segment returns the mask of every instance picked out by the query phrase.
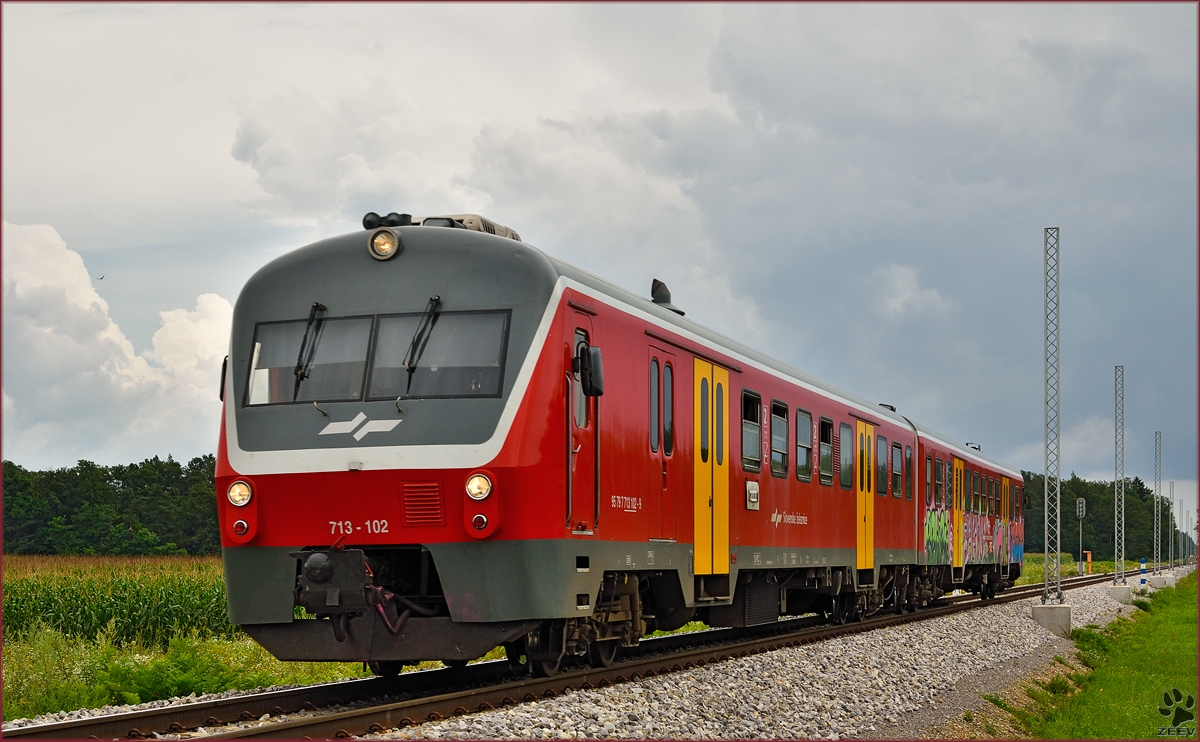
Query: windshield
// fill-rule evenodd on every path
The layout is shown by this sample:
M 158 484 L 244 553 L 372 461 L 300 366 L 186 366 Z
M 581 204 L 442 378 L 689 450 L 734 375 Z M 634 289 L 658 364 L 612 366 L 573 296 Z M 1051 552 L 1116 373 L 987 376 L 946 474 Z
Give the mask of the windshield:
M 421 319 L 421 315 L 384 316 L 379 318 L 376 345 L 368 398 L 494 396 L 500 396 L 504 354 L 507 335 L 508 312 L 442 313 L 435 316 L 421 343 L 420 353 L 411 369 L 404 366 L 405 357 Z
M 420 353 L 411 373 L 404 363 L 422 314 L 316 319 L 310 329 L 308 320 L 264 323 L 256 325 L 246 406 L 299 402 L 363 400 L 365 386 L 369 386 L 368 400 L 425 397 L 500 397 L 510 312 L 486 312 L 438 313 L 422 337 Z M 298 386 L 296 369 L 307 332 L 307 349 Z M 368 366 L 371 378 L 365 379 Z
M 311 362 L 301 371 L 306 375 L 297 386 L 296 365 L 308 325 L 307 320 L 260 324 L 256 329 L 252 358 L 247 404 L 252 405 L 325 400 L 351 400 L 361 398 L 372 323 L 372 317 L 317 319 L 308 333 L 308 344 L 312 349 Z

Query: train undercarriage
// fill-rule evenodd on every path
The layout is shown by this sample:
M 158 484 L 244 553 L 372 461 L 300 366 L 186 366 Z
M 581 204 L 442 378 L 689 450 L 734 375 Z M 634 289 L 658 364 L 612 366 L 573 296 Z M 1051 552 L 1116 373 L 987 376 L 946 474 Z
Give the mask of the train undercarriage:
M 914 612 L 956 589 L 978 594 L 986 601 L 1015 583 L 1022 565 L 975 564 L 957 568 L 946 566 L 888 565 L 866 570 L 825 566 L 737 571 L 731 598 L 710 605 L 685 600 L 678 574 L 672 570 L 604 571 L 597 593 L 577 595 L 577 617 L 478 623 L 452 621 L 434 561 L 427 549 L 417 546 L 368 550 L 326 549 L 297 551 L 296 604 L 318 620 L 276 626 L 245 626 L 248 632 L 278 656 L 301 658 L 317 641 L 327 647 L 323 659 L 366 660 L 375 674 L 389 676 L 420 659 L 437 659 L 458 667 L 500 645 L 516 669 L 542 676 L 554 674 L 567 661 L 585 661 L 597 667 L 611 666 L 620 647 L 633 647 L 654 631 L 674 631 L 695 620 L 714 627 L 742 627 L 767 624 L 786 616 L 817 615 L 835 624 L 862 620 L 876 614 Z

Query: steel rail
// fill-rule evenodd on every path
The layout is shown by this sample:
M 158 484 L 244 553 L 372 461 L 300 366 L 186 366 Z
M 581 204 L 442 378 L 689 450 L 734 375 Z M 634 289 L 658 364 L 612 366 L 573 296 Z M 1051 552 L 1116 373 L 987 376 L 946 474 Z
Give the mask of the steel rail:
M 527 678 L 498 685 L 366 708 L 257 725 L 205 735 L 204 739 L 228 739 L 248 737 L 293 738 L 343 738 L 479 712 L 530 701 L 553 698 L 573 690 L 597 688 L 705 666 L 709 664 L 821 641 L 838 636 L 865 632 L 889 626 L 941 617 L 997 603 L 1012 602 L 1040 595 L 1041 585 L 1006 592 L 989 601 L 981 601 L 975 596 L 956 596 L 953 602 L 915 613 L 893 614 L 844 625 L 825 625 L 775 637 L 756 638 L 716 647 L 704 647 L 666 656 L 627 660 L 608 668 L 586 668 L 567 672 L 548 678 Z M 1076 578 L 1068 587 L 1076 588 L 1107 581 L 1107 574 Z
M 619 661 L 611 667 L 571 670 L 549 678 L 514 677 L 505 659 L 462 667 L 405 673 L 393 679 L 367 678 L 57 722 L 4 729 L 3 737 L 56 738 L 138 738 L 256 720 L 266 713 L 274 717 L 381 698 L 400 699 L 366 708 L 254 725 L 247 728 L 213 733 L 205 738 L 260 736 L 315 738 L 369 732 L 373 726 L 388 728 L 558 695 L 573 689 L 598 687 L 743 656 L 912 621 L 930 619 L 972 608 L 1038 596 L 1041 584 L 1007 589 L 991 601 L 980 601 L 976 595 L 942 596 L 940 604 L 911 614 L 883 616 L 845 625 L 829 625 L 812 618 L 798 618 L 742 629 L 718 629 L 665 636 L 642 641 L 636 655 Z M 1063 581 L 1072 588 L 1109 580 L 1110 573 Z

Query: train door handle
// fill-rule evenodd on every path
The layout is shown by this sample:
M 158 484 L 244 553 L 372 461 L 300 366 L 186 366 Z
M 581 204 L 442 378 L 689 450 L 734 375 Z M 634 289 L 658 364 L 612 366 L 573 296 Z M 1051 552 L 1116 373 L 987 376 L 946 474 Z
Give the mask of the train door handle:
M 572 451 L 572 454 L 576 454 L 580 451 L 582 446 L 581 444 L 577 444 Z
M 662 464 L 662 486 L 665 490 L 667 486 L 667 467 L 664 461 Z

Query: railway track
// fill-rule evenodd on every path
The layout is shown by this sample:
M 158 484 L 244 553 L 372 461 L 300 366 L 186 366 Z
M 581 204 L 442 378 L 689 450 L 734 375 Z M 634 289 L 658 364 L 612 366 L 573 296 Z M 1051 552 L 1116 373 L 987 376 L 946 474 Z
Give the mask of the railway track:
M 746 629 L 719 629 L 647 639 L 609 668 L 570 668 L 548 679 L 516 675 L 504 659 L 467 666 L 409 673 L 391 679 L 371 678 L 290 689 L 3 730 L 4 737 L 55 738 L 142 738 L 157 734 L 182 733 L 194 738 L 214 739 L 243 737 L 312 738 L 347 737 L 551 697 L 578 689 L 588 689 L 675 672 L 726 660 L 913 621 L 927 620 L 983 606 L 1041 596 L 1041 584 L 1011 588 L 990 601 L 980 601 L 976 595 L 944 596 L 937 605 L 915 613 L 879 616 L 844 625 L 831 625 L 812 618 L 799 618 Z M 1109 573 L 1062 581 L 1066 590 L 1111 580 Z M 245 722 L 242 728 L 207 730 L 237 722 Z M 358 706 L 335 712 L 319 711 L 331 707 Z

